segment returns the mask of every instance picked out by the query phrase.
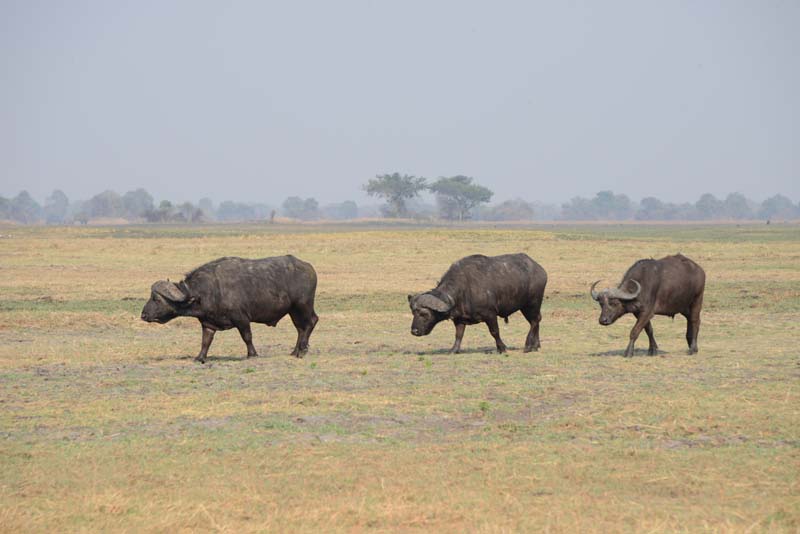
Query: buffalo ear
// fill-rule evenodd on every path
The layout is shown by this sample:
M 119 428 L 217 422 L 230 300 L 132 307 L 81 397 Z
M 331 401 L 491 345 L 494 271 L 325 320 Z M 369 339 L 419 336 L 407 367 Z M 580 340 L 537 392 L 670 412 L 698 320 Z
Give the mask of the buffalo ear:
M 409 304 L 412 301 L 413 297 L 413 295 L 412 294 L 408 294 L 407 296 Z
M 200 302 L 200 297 L 192 295 L 190 289 L 185 282 L 186 281 L 182 281 L 176 285 L 178 288 L 186 297 L 184 304 L 188 305 Z
M 160 295 L 171 302 L 182 303 L 186 301 L 188 297 L 188 295 L 182 291 L 178 285 L 171 282 L 162 280 L 154 283 L 150 290 Z

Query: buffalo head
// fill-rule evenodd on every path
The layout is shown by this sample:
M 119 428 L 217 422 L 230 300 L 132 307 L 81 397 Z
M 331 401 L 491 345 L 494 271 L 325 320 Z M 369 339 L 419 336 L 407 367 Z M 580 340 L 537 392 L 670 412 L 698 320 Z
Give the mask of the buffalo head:
M 178 316 L 183 315 L 182 311 L 196 299 L 190 297 L 184 283 L 178 284 L 163 280 L 152 284 L 150 300 L 145 305 L 141 314 L 141 319 L 147 322 L 155 322 L 163 324 Z
M 599 323 L 604 326 L 612 325 L 619 317 L 629 312 L 626 304 L 637 298 L 641 290 L 641 285 L 635 280 L 631 279 L 630 282 L 636 286 L 634 291 L 630 292 L 622 288 L 622 284 L 616 288 L 607 288 L 599 292 L 595 290 L 596 285 L 601 281 L 599 280 L 594 282 L 591 287 L 590 292 L 593 299 L 598 302 L 601 308 L 601 314 L 599 319 Z
M 416 336 L 424 336 L 429 334 L 437 323 L 448 318 L 449 312 L 453 307 L 452 298 L 442 293 L 438 295 L 430 292 L 413 295 L 408 295 L 409 305 L 413 314 L 413 318 L 411 328 L 411 333 Z

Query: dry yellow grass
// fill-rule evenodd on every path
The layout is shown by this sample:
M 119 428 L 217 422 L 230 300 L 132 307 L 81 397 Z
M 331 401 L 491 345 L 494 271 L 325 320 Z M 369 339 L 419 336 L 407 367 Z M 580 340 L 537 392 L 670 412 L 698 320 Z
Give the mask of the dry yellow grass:
M 800 350 L 800 228 L 793 226 L 543 226 L 532 228 L 454 228 L 253 225 L 193 227 L 3 228 L 0 255 L 0 531 L 292 531 L 581 532 L 634 531 L 797 532 L 800 527 Z M 193 267 L 223 254 L 257 257 L 290 253 L 315 264 L 319 277 L 317 310 L 321 318 L 307 359 L 289 358 L 295 335 L 290 321 L 254 329 L 254 342 L 264 357 L 244 361 L 244 345 L 234 331 L 218 334 L 205 367 L 192 362 L 201 338 L 196 322 L 183 318 L 161 327 L 137 319 L 154 279 L 177 278 Z M 468 327 L 461 356 L 442 352 L 452 344 L 453 327 L 443 323 L 427 338 L 410 337 L 406 293 L 430 288 L 453 260 L 471 253 L 495 254 L 525 250 L 549 271 L 540 353 L 521 353 L 527 325 L 518 314 L 500 329 L 512 352 L 498 356 L 484 325 Z M 631 318 L 605 329 L 597 325 L 597 309 L 586 293 L 590 282 L 602 277 L 614 282 L 635 259 L 681 252 L 698 261 L 709 273 L 698 356 L 685 356 L 684 319 L 656 318 L 654 327 L 662 354 L 645 357 L 646 339 L 633 359 L 621 358 Z

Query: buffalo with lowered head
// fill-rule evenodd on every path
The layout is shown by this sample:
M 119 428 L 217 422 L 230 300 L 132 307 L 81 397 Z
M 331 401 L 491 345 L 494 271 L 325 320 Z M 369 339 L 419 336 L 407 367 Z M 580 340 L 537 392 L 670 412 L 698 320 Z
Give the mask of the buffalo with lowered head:
M 299 333 L 292 355 L 301 357 L 307 352 L 310 335 L 318 321 L 314 306 L 317 277 L 314 268 L 308 263 L 289 255 L 259 259 L 247 259 L 235 257 L 224 257 L 205 264 L 187 274 L 183 281 L 177 283 L 161 280 L 152 285 L 150 299 L 143 308 L 141 318 L 148 322 L 166 323 L 176 317 L 185 316 L 197 318 L 202 325 L 202 347 L 196 359 L 203 364 L 216 331 L 237 328 L 247 347 L 247 357 L 253 357 L 258 355 L 252 342 L 251 323 L 259 323 L 274 326 L 288 313 Z
M 608 288 L 599 292 L 594 289 L 600 280 L 593 283 L 590 290 L 591 296 L 601 306 L 600 324 L 605 326 L 613 324 L 618 318 L 628 313 L 633 314 L 637 320 L 630 334 L 630 340 L 625 353 L 626 358 L 634 354 L 634 344 L 643 328 L 649 337 L 649 355 L 654 355 L 658 349 L 654 336 L 651 320 L 655 315 L 664 315 L 673 317 L 677 314 L 683 315 L 687 320 L 686 340 L 689 347 L 689 354 L 698 353 L 698 337 L 705 282 L 705 272 L 697 263 L 680 254 L 659 259 L 641 259 L 629 268 L 617 288 Z
M 524 351 L 539 350 L 540 344 L 539 335 L 540 313 L 547 277 L 546 270 L 524 253 L 488 257 L 483 255 L 473 255 L 463 258 L 452 264 L 435 289 L 407 297 L 413 316 L 411 333 L 416 336 L 428 335 L 437 323 L 449 319 L 455 324 L 455 342 L 450 352 L 459 353 L 466 325 L 484 322 L 495 340 L 498 352 L 505 352 L 506 347 L 500 337 L 497 317 L 503 317 L 507 323 L 509 315 L 520 310 L 531 325 L 526 340 Z

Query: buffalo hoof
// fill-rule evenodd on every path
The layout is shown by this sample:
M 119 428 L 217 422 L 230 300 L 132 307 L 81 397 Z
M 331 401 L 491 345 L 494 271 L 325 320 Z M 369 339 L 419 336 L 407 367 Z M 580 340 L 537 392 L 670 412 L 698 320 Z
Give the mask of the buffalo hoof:
M 205 364 L 206 360 L 204 357 L 197 356 L 194 360 L 202 364 Z
M 507 347 L 505 346 L 499 346 L 501 347 L 497 347 L 497 352 L 501 354 L 506 352 L 507 351 Z
M 523 352 L 525 353 L 534 352 L 538 352 L 539 347 L 534 346 L 532 347 L 525 347 Z
M 291 355 L 296 357 L 297 358 L 303 358 L 304 356 L 308 351 L 308 349 L 304 349 L 300 350 L 296 350 L 292 351 Z
M 253 353 L 251 354 L 247 354 L 247 356 L 245 357 L 250 358 L 259 357 L 259 354 L 257 353 Z

